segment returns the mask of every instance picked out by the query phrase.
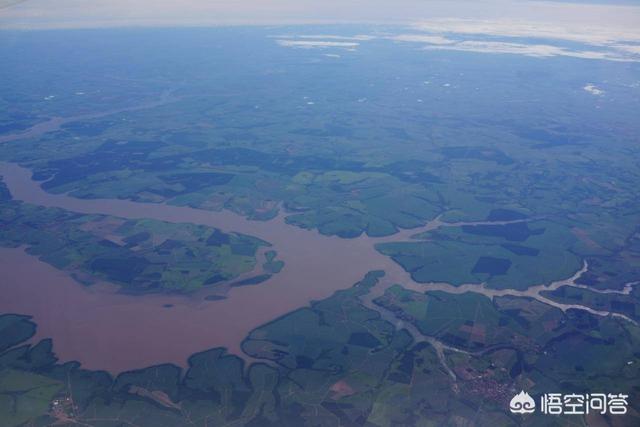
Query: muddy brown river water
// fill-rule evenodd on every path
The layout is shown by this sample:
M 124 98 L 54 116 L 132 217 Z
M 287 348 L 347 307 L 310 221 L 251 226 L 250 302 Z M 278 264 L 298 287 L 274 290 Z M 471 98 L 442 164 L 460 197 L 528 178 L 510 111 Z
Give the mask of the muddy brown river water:
M 393 282 L 418 291 L 435 290 L 482 293 L 491 298 L 504 295 L 531 297 L 564 310 L 576 307 L 559 304 L 539 296 L 542 290 L 549 289 L 548 285 L 540 285 L 524 291 L 492 290 L 478 284 L 471 284 L 457 288 L 445 283 L 420 284 L 414 282 L 400 266 L 375 250 L 374 245 L 379 242 L 408 240 L 412 234 L 441 227 L 463 225 L 442 223 L 437 218 L 419 229 L 405 230 L 385 238 L 358 237 L 352 240 L 326 236 L 286 224 L 283 213 L 269 222 L 251 221 L 230 211 L 217 212 L 162 204 L 153 205 L 123 200 L 79 199 L 62 194 L 48 194 L 32 179 L 30 171 L 15 164 L 0 163 L 0 173 L 15 199 L 42 206 L 63 208 L 74 212 L 112 215 L 125 218 L 150 218 L 177 223 L 187 222 L 255 236 L 270 242 L 286 265 L 281 272 L 260 285 L 232 288 L 225 300 L 207 301 L 202 293 L 191 296 L 169 295 L 134 296 L 119 294 L 109 285 L 83 286 L 66 274 L 25 253 L 23 249 L 0 249 L 1 292 L 0 311 L 32 315 L 39 328 L 35 339 L 52 338 L 55 352 L 61 361 L 79 360 L 88 369 L 102 369 L 115 373 L 167 362 L 186 367 L 189 355 L 214 347 L 223 347 L 249 361 L 240 348 L 242 340 L 255 328 L 289 312 L 308 305 L 311 301 L 326 298 L 336 291 L 350 287 L 371 270 L 385 270 L 386 276 L 374 293 L 379 294 Z M 569 285 L 586 269 L 586 265 L 575 277 L 551 284 L 551 288 Z M 364 300 L 366 306 L 379 310 L 372 302 L 373 296 Z M 606 311 L 593 314 L 607 315 Z
M 225 300 L 205 301 L 201 295 L 192 297 L 164 295 L 136 296 L 121 295 L 101 288 L 86 288 L 68 276 L 24 253 L 22 249 L 1 249 L 0 269 L 3 273 L 0 289 L 4 297 L 0 300 L 0 312 L 14 312 L 32 315 L 39 326 L 38 337 L 53 337 L 56 355 L 62 360 L 79 360 L 88 368 L 117 372 L 167 362 L 172 362 L 184 366 L 189 355 L 209 348 L 223 346 L 233 353 L 241 355 L 240 344 L 252 329 L 295 309 L 308 305 L 311 301 L 328 297 L 337 290 L 350 287 L 371 270 L 384 268 L 388 276 L 400 279 L 406 275 L 402 268 L 373 248 L 376 240 L 364 236 L 355 240 L 324 236 L 315 231 L 306 230 L 286 224 L 282 215 L 268 222 L 252 221 L 228 211 L 215 212 L 167 205 L 152 205 L 122 200 L 87 200 L 47 193 L 32 179 L 30 171 L 13 164 L 0 165 L 0 172 L 15 199 L 34 204 L 84 213 L 106 214 L 127 218 L 150 218 L 172 222 L 186 222 L 216 227 L 225 231 L 249 234 L 271 242 L 285 266 L 281 272 L 268 281 L 256 286 L 233 288 Z

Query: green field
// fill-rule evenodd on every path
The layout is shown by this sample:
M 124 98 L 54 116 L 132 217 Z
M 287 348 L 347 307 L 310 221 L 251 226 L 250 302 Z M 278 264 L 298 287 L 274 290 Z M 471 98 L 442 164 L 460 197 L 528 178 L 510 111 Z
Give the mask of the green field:
M 564 226 L 546 221 L 536 221 L 504 225 L 451 227 L 442 229 L 419 236 L 422 240 L 381 244 L 376 247 L 380 252 L 391 257 L 410 273 L 413 279 L 419 282 L 448 282 L 455 285 L 470 283 L 484 283 L 493 288 L 525 289 L 530 286 L 538 284 L 548 284 L 555 280 L 570 277 L 582 267 L 582 257 L 579 252 L 579 242 L 571 230 Z
M 222 283 L 227 283 L 242 274 L 254 270 L 259 261 L 256 256 L 258 248 L 270 244 L 255 238 L 235 233 L 229 234 L 208 227 L 189 224 L 178 224 L 146 219 L 130 220 L 104 215 L 85 215 L 54 208 L 44 208 L 10 200 L 4 184 L 0 180 L 0 191 L 5 191 L 5 197 L 0 202 L 0 245 L 7 247 L 27 246 L 27 252 L 60 269 L 68 272 L 83 283 L 90 284 L 100 280 L 106 280 L 120 286 L 123 292 L 138 294 L 153 292 L 176 292 L 185 293 Z M 274 274 L 282 268 L 281 262 L 271 255 L 267 265 Z
M 524 420 L 508 412 L 508 403 L 516 390 L 526 389 L 535 396 L 547 392 L 593 392 L 610 389 L 630 394 L 631 408 L 640 403 L 636 387 L 639 377 L 638 326 L 573 310 L 565 314 L 546 305 L 521 298 L 497 298 L 495 302 L 474 293 L 454 296 L 438 292 L 419 294 L 394 287 L 375 303 L 394 311 L 403 321 L 415 323 L 424 334 L 435 336 L 470 353 L 445 352 L 447 366 L 455 373 L 458 392 L 453 392 L 453 381 L 428 343 L 415 343 L 408 333 L 381 319 L 378 312 L 362 305 L 361 300 L 382 277 L 382 272 L 372 272 L 355 286 L 257 328 L 245 340 L 242 347 L 249 354 L 265 361 L 247 366 L 239 357 L 227 354 L 224 349 L 213 349 L 191 356 L 187 370 L 168 364 L 122 373 L 114 379 L 104 372 L 84 370 L 78 363 L 58 364 L 47 339 L 36 345 L 21 345 L 33 332 L 33 324 L 28 317 L 0 315 L 0 325 L 6 345 L 0 348 L 0 413 L 3 425 L 50 425 L 54 420 L 53 401 L 68 402 L 60 409 L 73 423 L 94 425 L 185 426 L 189 425 L 322 426 L 349 425 L 385 426 L 410 425 L 453 425 L 470 422 L 505 425 L 564 425 L 572 419 L 533 415 Z M 636 425 L 638 417 L 634 414 L 624 418 L 621 425 Z

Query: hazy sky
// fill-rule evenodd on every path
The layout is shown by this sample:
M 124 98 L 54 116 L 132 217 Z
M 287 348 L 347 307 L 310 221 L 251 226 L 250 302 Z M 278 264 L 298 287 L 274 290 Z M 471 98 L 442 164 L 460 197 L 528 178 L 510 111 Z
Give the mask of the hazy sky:
M 555 1 L 551 2 L 520 0 L 475 0 L 471 1 L 441 0 L 22 0 L 0 0 L 0 28 L 63 28 L 156 25 L 171 26 L 190 25 L 269 24 L 372 22 L 379 23 L 405 23 L 444 18 L 536 22 L 567 25 L 584 25 L 614 28 L 636 29 L 640 27 L 640 7 L 632 5 L 640 2 L 629 0 L 622 1 L 625 5 L 610 5 L 621 1 L 599 0 L 601 4 L 593 0 L 575 0 L 576 4 Z

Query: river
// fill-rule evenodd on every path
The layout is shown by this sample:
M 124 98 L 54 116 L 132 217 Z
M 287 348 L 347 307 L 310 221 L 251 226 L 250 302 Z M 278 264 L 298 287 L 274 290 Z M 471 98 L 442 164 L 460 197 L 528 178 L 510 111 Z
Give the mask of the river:
M 369 270 L 384 269 L 390 279 L 400 281 L 407 275 L 400 266 L 373 248 L 377 240 L 364 236 L 354 239 L 331 237 L 286 224 L 283 214 L 268 222 L 252 221 L 229 211 L 216 212 L 164 204 L 152 205 L 122 200 L 89 200 L 45 192 L 31 177 L 30 171 L 14 164 L 2 163 L 0 173 L 15 199 L 42 206 L 63 208 L 74 212 L 112 215 L 125 218 L 150 218 L 172 222 L 185 222 L 210 226 L 230 232 L 238 232 L 258 237 L 271 243 L 285 265 L 281 272 L 260 285 L 232 288 L 225 300 L 207 301 L 200 295 L 190 297 L 174 295 L 128 296 L 82 286 L 69 277 L 27 255 L 21 250 L 2 250 L 0 271 L 12 273 L 0 285 L 0 290 L 5 296 L 15 293 L 17 297 L 5 297 L 0 304 L 0 312 L 18 312 L 31 315 L 40 326 L 38 335 L 54 339 L 56 353 L 61 360 L 80 360 L 85 367 L 116 372 L 166 362 L 172 362 L 184 366 L 189 355 L 212 347 L 225 346 L 233 353 L 241 355 L 240 342 L 256 327 L 313 301 L 328 297 L 337 290 L 347 288 L 361 279 Z
M 190 354 L 219 346 L 250 361 L 240 348 L 241 341 L 255 328 L 280 316 L 353 285 L 370 270 L 385 270 L 384 280 L 362 303 L 378 311 L 385 310 L 373 304 L 372 300 L 394 282 L 416 291 L 439 290 L 453 293 L 476 292 L 491 297 L 508 295 L 534 298 L 561 309 L 582 308 L 598 315 L 610 314 L 578 306 L 563 305 L 542 297 L 539 292 L 572 284 L 587 268 L 587 264 L 571 278 L 550 284 L 542 284 L 523 291 L 489 289 L 478 283 L 457 287 L 444 283 L 415 283 L 398 264 L 375 250 L 375 243 L 408 240 L 411 235 L 440 227 L 483 223 L 444 223 L 437 218 L 418 229 L 404 230 L 392 236 L 374 239 L 365 235 L 352 239 L 324 236 L 314 230 L 307 230 L 286 224 L 284 212 L 269 221 L 252 221 L 227 210 L 217 212 L 162 204 L 152 205 L 124 200 L 100 199 L 79 199 L 63 194 L 46 193 L 32 178 L 30 171 L 15 164 L 0 162 L 0 173 L 15 199 L 41 206 L 61 208 L 80 213 L 104 214 L 127 218 L 148 218 L 177 223 L 191 223 L 215 227 L 228 232 L 238 232 L 258 237 L 271 243 L 285 265 L 282 271 L 260 285 L 232 288 L 224 300 L 206 301 L 204 292 L 193 295 L 156 295 L 134 296 L 119 294 L 110 285 L 83 286 L 64 273 L 25 253 L 23 249 L 0 249 L 1 292 L 0 311 L 32 315 L 38 326 L 37 338 L 53 338 L 55 352 L 61 361 L 79 360 L 87 369 L 102 369 L 114 373 L 169 362 L 185 367 Z M 441 355 L 443 349 L 433 339 L 429 339 Z M 383 317 L 393 320 L 386 312 Z M 411 334 L 418 334 L 414 327 Z

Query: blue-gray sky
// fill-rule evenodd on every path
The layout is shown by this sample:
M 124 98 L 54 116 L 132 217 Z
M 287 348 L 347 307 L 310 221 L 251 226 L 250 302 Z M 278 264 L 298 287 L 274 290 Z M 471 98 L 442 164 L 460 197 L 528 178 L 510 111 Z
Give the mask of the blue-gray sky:
M 65 28 L 119 26 L 155 26 L 254 24 L 337 23 L 355 22 L 404 23 L 443 18 L 483 20 L 510 20 L 577 25 L 592 25 L 629 28 L 640 27 L 640 2 L 632 0 L 576 0 L 572 3 L 553 1 L 505 0 L 23 0 L 0 0 L 0 6 L 7 6 L 0 9 L 0 28 Z

